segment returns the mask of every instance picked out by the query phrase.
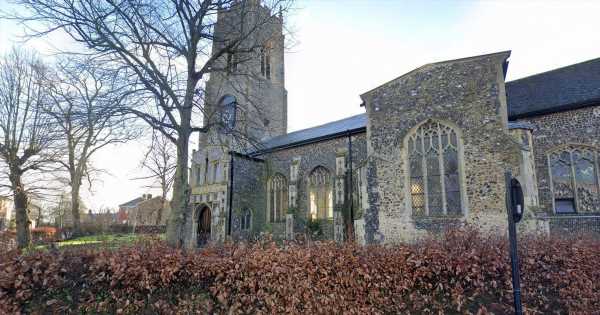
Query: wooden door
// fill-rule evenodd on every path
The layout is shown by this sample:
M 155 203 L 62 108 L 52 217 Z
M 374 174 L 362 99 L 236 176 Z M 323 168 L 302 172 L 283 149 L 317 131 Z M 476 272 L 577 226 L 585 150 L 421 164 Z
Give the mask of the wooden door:
M 201 246 L 205 244 L 210 240 L 211 230 L 211 211 L 209 207 L 205 206 L 200 211 L 198 219 L 197 234 L 198 246 Z

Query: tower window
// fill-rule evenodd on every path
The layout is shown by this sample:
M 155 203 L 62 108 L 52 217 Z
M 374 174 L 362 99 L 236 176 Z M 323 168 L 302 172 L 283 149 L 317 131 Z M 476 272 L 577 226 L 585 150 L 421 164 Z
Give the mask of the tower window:
M 261 75 L 265 77 L 270 80 L 271 76 L 270 52 L 270 49 L 267 47 L 262 47 L 260 51 L 260 57 Z
M 238 59 L 236 54 L 232 53 L 228 53 L 227 56 L 227 62 L 226 69 L 227 73 L 232 73 L 237 71 Z
M 263 46 L 260 51 L 260 59 L 261 75 L 265 76 L 265 49 Z
M 221 100 L 220 105 L 221 121 L 222 125 L 225 129 L 230 130 L 235 127 L 237 105 L 236 98 L 231 95 L 225 95 Z
M 266 78 L 270 80 L 271 78 L 271 71 L 270 56 L 268 53 L 265 57 L 265 74 Z

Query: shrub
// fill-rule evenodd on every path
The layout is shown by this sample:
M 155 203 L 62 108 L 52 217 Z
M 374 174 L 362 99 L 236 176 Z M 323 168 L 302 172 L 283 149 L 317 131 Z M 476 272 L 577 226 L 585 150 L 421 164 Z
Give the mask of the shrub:
M 6 230 L 4 231 L 0 231 L 0 254 L 3 254 L 8 251 L 12 250 L 16 248 L 16 234 L 14 230 Z
M 35 252 L 29 255 L 21 255 L 15 251 L 0 259 L 0 313 L 28 312 L 47 313 L 73 312 L 136 313 L 350 313 L 512 313 L 511 275 L 506 241 L 467 230 L 447 232 L 443 238 L 427 240 L 413 245 L 377 246 L 338 245 L 332 242 L 317 242 L 310 245 L 287 243 L 282 246 L 266 241 L 249 244 L 227 244 L 190 252 L 170 248 L 158 241 L 141 243 L 111 251 L 85 248 L 77 250 Z M 584 238 L 574 239 L 528 238 L 522 240 L 520 247 L 524 306 L 528 313 L 591 313 L 600 309 L 600 242 Z
M 54 227 L 37 227 L 31 230 L 32 242 L 36 244 L 44 244 L 58 240 L 60 236 L 59 230 Z

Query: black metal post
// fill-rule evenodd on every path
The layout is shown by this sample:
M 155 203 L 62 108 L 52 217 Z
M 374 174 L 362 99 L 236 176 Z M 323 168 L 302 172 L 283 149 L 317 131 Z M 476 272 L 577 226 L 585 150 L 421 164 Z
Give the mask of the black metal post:
M 509 245 L 509 249 L 511 261 L 513 291 L 515 314 L 519 315 L 523 314 L 521 299 L 520 274 L 517 248 L 516 225 L 513 213 L 515 204 L 514 205 L 513 199 L 512 184 L 511 186 L 512 175 L 510 171 L 506 171 L 505 174 L 506 196 L 506 204 L 508 219 Z
M 352 135 L 349 130 L 348 135 L 348 140 L 349 162 L 349 172 L 350 190 L 349 194 L 350 202 L 350 218 L 352 229 L 352 235 L 351 235 L 354 239 L 354 211 L 353 206 L 354 206 L 353 202 L 354 200 L 353 195 L 354 191 L 353 174 L 353 168 L 352 147 L 352 142 L 351 135 Z

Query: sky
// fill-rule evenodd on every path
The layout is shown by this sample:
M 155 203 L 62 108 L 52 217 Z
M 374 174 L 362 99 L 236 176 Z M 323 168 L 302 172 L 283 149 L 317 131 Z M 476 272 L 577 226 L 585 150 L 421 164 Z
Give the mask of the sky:
M 288 91 L 288 131 L 303 129 L 364 112 L 359 95 L 418 67 L 428 63 L 507 50 L 511 50 L 507 80 L 511 80 L 579 62 L 600 57 L 600 18 L 600 1 L 518 0 L 484 1 L 449 0 L 445 1 L 340 0 L 299 0 L 286 22 L 291 33 L 287 37 L 291 46 L 285 56 L 286 87 Z M 145 148 L 144 143 L 131 143 L 102 150 L 92 159 L 96 166 L 108 171 L 92 189 L 83 193 L 83 200 L 94 210 L 104 206 L 113 208 L 144 193 L 159 193 L 155 190 L 142 187 L 144 183 L 130 179 L 143 175 L 139 167 Z M 22 30 L 13 22 L 0 20 L 0 55 L 9 49 Z M 25 44 L 45 54 L 51 54 L 53 46 L 65 44 L 67 39 L 56 36 L 47 40 L 37 39 Z M 0 0 L 0 9 L 7 7 L 5 0 Z

